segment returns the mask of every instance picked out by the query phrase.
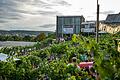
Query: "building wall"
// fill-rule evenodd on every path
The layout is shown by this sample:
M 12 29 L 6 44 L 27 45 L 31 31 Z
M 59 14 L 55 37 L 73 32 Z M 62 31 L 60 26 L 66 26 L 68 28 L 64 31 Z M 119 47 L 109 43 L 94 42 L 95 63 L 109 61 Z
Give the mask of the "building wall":
M 79 34 L 81 30 L 81 23 L 84 22 L 85 20 L 83 16 L 57 16 L 56 34 L 57 33 L 57 37 L 62 37 L 63 34 Z M 71 30 L 69 31 L 69 30 Z M 73 30 L 72 30 L 73 29 Z M 65 32 L 66 31 L 66 32 Z M 72 32 L 73 31 L 73 32 Z
M 96 27 L 96 26 L 95 22 L 83 22 L 82 24 L 83 26 L 81 28 L 81 32 L 86 33 L 95 33 Z
M 120 26 L 113 27 L 115 26 L 113 25 L 108 24 L 110 25 L 106 24 L 102 24 L 104 23 L 100 24 L 99 29 L 100 30 L 104 31 L 108 33 L 115 34 L 119 32 L 120 30 Z
M 120 53 L 120 41 L 118 44 L 118 50 Z

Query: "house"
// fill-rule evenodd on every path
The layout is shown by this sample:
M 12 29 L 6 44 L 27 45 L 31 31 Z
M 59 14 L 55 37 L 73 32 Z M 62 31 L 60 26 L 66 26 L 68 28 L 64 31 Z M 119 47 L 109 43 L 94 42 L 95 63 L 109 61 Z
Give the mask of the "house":
M 116 24 L 120 25 L 120 13 L 118 14 L 108 14 L 108 15 L 105 21 L 106 24 L 114 24 L 118 25 Z
M 81 32 L 84 34 L 89 34 L 87 35 L 91 34 L 95 34 L 96 30 L 96 22 L 94 21 L 85 21 L 87 22 L 82 22 Z
M 81 31 L 83 35 L 96 35 L 96 21 L 85 21 L 87 22 L 82 22 L 82 24 Z M 102 34 L 107 33 L 99 29 L 99 32 L 97 33 Z M 102 22 L 104 21 L 99 21 Z
M 57 16 L 56 29 L 56 37 L 59 38 L 61 37 L 62 38 L 66 36 L 70 37 L 74 34 L 79 34 L 81 31 L 81 25 L 82 27 L 81 23 L 85 21 L 85 18 L 82 16 Z
M 100 23 L 99 29 L 106 32 L 113 34 L 117 34 L 116 33 L 120 32 L 120 13 L 118 14 L 109 14 L 104 22 L 105 23 Z

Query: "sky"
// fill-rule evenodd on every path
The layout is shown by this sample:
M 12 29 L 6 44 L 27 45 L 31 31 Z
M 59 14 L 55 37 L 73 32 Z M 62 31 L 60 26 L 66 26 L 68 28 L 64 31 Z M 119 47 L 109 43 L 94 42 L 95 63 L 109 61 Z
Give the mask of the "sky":
M 0 0 L 0 30 L 24 30 L 41 31 L 55 31 L 56 27 L 56 16 L 67 15 L 78 15 L 78 16 L 82 15 L 84 16 L 86 21 L 91 20 L 96 20 L 96 6 L 97 0 Z M 120 12 L 120 5 L 119 7 L 120 0 L 99 0 L 100 8 L 100 20 L 105 20 L 108 14 L 116 14 Z

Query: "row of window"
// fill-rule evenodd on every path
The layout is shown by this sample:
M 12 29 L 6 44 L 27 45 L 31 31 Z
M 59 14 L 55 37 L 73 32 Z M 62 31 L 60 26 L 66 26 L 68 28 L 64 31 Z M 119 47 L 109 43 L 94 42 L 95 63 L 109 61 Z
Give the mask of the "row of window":
M 94 24 L 85 24 L 81 27 L 84 28 L 95 28 L 97 26 Z
M 58 18 L 58 25 L 80 25 L 80 18 Z

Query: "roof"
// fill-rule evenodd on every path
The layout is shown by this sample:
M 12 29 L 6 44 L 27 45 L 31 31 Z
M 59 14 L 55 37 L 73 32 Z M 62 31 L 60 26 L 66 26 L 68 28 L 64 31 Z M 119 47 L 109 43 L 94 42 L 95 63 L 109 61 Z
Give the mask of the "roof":
M 118 14 L 109 14 L 106 19 L 105 22 L 108 23 L 120 23 L 120 13 Z
M 92 21 L 90 22 L 82 22 L 82 24 L 94 24 L 96 23 Z
M 84 18 L 83 15 L 79 16 L 75 15 L 76 16 L 71 15 L 73 16 L 69 15 L 67 16 L 58 16 L 56 17 L 63 18 L 75 18 L 77 17 L 82 18 L 80 17 Z

